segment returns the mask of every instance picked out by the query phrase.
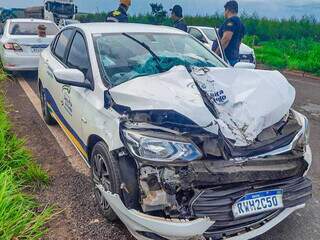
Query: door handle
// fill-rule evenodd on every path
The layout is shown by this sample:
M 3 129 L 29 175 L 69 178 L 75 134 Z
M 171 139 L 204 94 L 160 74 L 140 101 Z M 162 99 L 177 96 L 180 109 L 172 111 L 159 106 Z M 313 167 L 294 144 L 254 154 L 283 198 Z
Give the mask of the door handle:
M 83 117 L 82 116 L 81 121 L 85 124 L 87 124 L 87 120 Z

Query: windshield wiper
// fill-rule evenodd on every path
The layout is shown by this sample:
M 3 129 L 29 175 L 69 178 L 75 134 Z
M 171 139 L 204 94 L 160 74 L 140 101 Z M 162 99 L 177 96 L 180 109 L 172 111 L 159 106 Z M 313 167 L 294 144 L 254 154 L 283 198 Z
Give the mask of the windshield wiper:
M 163 69 L 160 62 L 161 60 L 159 56 L 145 43 L 141 41 L 126 33 L 123 33 L 121 34 L 129 38 L 137 43 L 147 50 L 152 56 L 155 60 L 157 64 L 158 68 L 160 72 L 163 72 Z

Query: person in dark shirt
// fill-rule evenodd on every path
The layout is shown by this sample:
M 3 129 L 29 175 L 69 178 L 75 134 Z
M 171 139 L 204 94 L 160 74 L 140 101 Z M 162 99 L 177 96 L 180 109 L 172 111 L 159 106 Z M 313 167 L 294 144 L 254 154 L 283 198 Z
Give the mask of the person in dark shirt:
M 128 17 L 127 12 L 129 8 L 131 5 L 131 0 L 120 0 L 120 4 L 117 10 L 112 11 L 108 13 L 106 18 L 106 22 L 122 22 L 127 23 L 128 21 Z
M 184 22 L 183 13 L 182 7 L 179 5 L 175 5 L 171 10 L 170 8 L 171 14 L 171 19 L 174 21 L 174 25 L 172 25 L 176 28 L 186 32 L 188 31 L 186 23 Z
M 245 28 L 237 14 L 238 14 L 238 3 L 233 0 L 228 2 L 224 5 L 225 10 L 224 14 L 226 19 L 222 25 L 219 29 L 218 34 L 220 38 L 221 42 L 221 46 L 225 53 L 225 55 L 231 66 L 233 66 L 239 62 L 239 50 L 241 42 L 245 32 Z M 217 44 L 213 44 L 212 49 L 214 51 L 218 54 L 220 54 L 220 50 L 217 46 Z

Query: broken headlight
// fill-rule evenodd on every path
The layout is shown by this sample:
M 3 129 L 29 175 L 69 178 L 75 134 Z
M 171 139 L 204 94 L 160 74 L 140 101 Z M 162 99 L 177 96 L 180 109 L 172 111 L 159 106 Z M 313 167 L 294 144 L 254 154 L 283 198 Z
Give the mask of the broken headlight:
M 141 134 L 140 132 L 128 130 L 123 130 L 123 135 L 130 152 L 135 156 L 143 160 L 152 161 L 168 162 L 172 162 L 177 160 L 182 161 L 192 161 L 198 159 L 202 157 L 202 153 L 194 143 L 190 142 L 186 142 L 167 139 Z

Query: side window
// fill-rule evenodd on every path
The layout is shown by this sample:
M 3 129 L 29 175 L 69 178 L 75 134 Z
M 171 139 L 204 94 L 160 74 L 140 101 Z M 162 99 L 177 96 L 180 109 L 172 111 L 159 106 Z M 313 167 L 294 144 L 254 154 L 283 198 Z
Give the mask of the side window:
M 52 53 L 54 53 L 54 51 L 58 38 L 59 40 L 60 34 L 59 34 L 56 36 L 55 37 L 51 43 L 50 46 L 50 50 L 51 48 Z
M 59 37 L 56 41 L 56 47 L 55 45 L 54 55 L 60 59 L 62 61 L 64 61 L 64 57 L 68 43 L 71 37 L 72 37 L 73 31 L 72 29 L 68 29 L 61 32 Z
M 204 37 L 200 31 L 194 28 L 190 28 L 190 29 L 189 33 L 200 41 L 203 42 L 204 42 Z
M 74 37 L 73 41 L 70 47 L 70 51 L 67 60 L 67 66 L 71 68 L 75 68 L 78 69 L 83 72 L 86 77 L 90 68 L 90 62 L 88 53 L 85 41 L 82 35 L 78 32 L 77 32 Z

